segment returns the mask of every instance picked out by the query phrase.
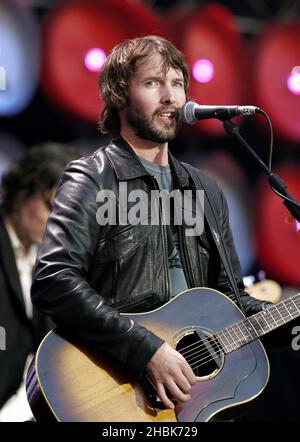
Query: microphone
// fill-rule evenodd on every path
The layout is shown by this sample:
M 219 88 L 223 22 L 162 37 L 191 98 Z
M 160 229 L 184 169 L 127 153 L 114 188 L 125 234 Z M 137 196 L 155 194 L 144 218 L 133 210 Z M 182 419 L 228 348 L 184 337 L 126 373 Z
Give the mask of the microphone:
M 247 106 L 232 105 L 228 106 L 220 105 L 199 105 L 196 103 L 188 100 L 180 110 L 179 117 L 181 121 L 190 125 L 195 124 L 198 120 L 214 118 L 223 119 L 229 119 L 233 117 L 241 115 L 246 116 L 253 115 L 259 112 L 260 108 L 253 106 Z

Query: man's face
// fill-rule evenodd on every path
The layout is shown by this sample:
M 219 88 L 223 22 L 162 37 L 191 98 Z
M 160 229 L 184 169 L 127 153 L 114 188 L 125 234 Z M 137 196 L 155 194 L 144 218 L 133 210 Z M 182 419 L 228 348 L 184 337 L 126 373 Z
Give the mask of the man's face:
M 162 68 L 161 57 L 157 55 L 150 59 L 143 60 L 137 69 L 130 82 L 129 89 L 129 102 L 127 106 L 123 111 L 125 117 L 122 129 L 126 126 L 133 130 L 138 137 L 158 143 L 164 143 L 173 140 L 180 128 L 180 124 L 178 118 L 178 111 L 182 107 L 186 100 L 183 76 L 182 72 L 171 68 L 164 72 Z
M 33 244 L 38 244 L 42 241 L 47 220 L 51 210 L 51 204 L 53 200 L 55 190 L 53 189 L 43 194 L 36 194 L 28 198 L 22 202 L 17 210 L 15 220 L 18 225 L 18 230 L 26 244 L 28 245 Z

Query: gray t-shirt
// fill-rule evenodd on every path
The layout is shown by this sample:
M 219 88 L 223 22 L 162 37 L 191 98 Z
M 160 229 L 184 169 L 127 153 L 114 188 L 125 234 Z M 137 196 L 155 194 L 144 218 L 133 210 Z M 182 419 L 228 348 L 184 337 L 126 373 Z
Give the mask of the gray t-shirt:
M 170 288 L 170 296 L 172 297 L 188 288 L 187 282 L 183 271 L 178 240 L 178 234 L 176 228 L 172 222 L 173 217 L 171 216 L 171 225 L 166 225 L 168 249 L 168 264 Z M 169 192 L 173 191 L 173 184 L 172 173 L 169 165 L 165 166 L 150 162 L 140 157 L 141 162 L 150 174 L 155 177 L 160 189 Z

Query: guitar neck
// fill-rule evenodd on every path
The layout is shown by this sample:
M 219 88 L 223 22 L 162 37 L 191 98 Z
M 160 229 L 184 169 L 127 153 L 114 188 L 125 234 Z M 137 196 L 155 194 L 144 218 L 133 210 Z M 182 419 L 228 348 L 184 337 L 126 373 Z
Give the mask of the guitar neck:
M 283 301 L 246 319 L 232 325 L 216 333 L 215 336 L 221 344 L 225 353 L 229 353 L 237 349 L 250 342 L 251 342 L 300 316 L 300 292 L 298 294 Z

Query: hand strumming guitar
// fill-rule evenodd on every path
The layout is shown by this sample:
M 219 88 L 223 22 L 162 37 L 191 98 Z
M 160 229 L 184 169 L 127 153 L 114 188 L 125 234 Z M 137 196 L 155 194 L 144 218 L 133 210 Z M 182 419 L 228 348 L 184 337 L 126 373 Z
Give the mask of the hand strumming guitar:
M 147 365 L 147 373 L 152 382 L 157 390 L 157 394 L 163 403 L 167 408 L 174 409 L 175 405 L 167 396 L 167 392 L 173 397 L 171 399 L 185 402 L 191 399 L 189 392 L 192 385 L 196 383 L 197 379 L 193 371 L 190 366 L 182 355 L 165 342 L 155 353 Z

